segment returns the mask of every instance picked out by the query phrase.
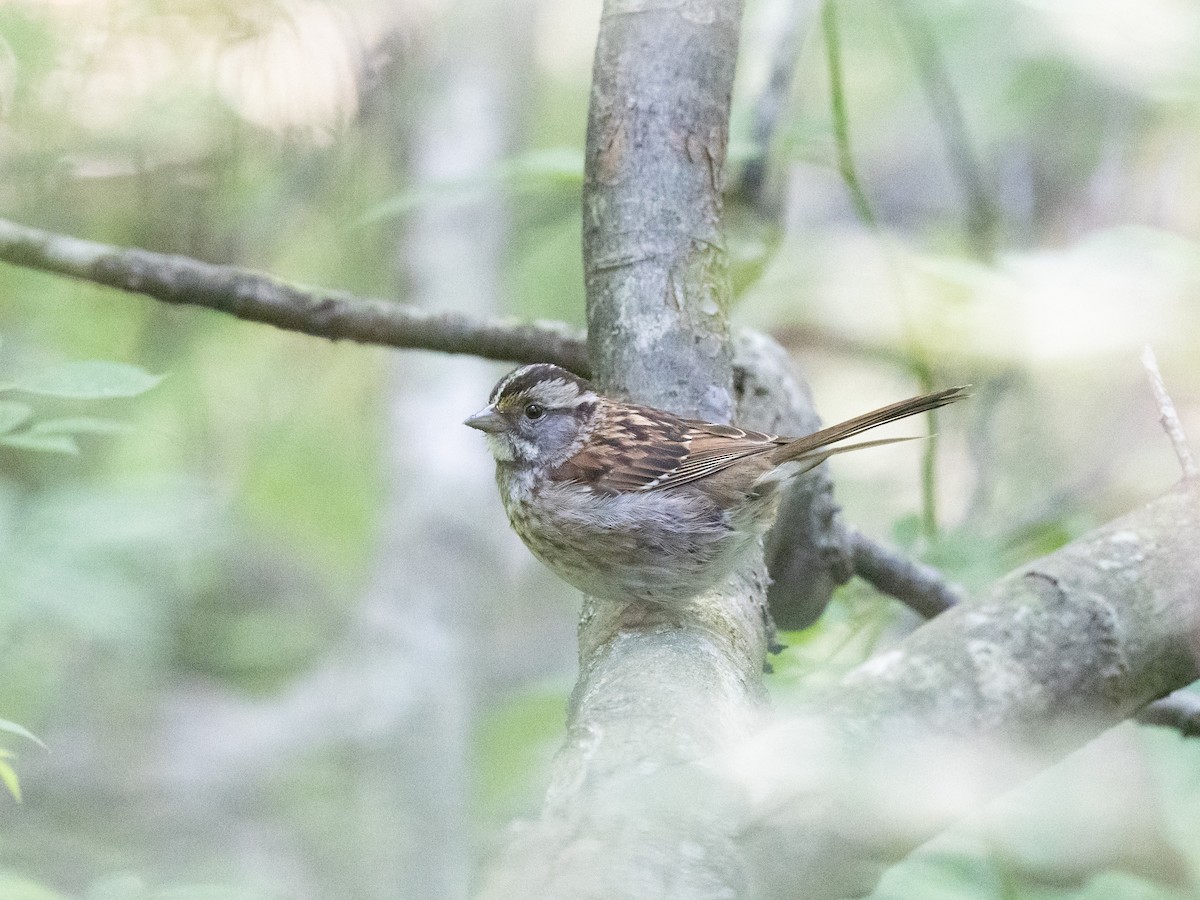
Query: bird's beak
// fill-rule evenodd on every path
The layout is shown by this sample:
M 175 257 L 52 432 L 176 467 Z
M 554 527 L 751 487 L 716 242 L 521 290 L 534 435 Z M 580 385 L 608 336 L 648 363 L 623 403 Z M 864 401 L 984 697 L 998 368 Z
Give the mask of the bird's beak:
M 502 416 L 489 406 L 467 418 L 463 424 L 489 434 L 498 433 L 506 429 L 506 422 Z

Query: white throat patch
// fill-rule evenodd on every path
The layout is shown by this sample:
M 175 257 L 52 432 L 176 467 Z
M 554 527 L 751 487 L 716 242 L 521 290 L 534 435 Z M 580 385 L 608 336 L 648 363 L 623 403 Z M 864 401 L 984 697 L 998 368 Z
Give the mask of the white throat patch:
M 521 437 L 510 434 L 503 435 L 487 434 L 486 439 L 490 451 L 497 462 L 512 462 L 516 460 L 518 453 L 524 460 L 533 461 L 539 457 L 539 449 L 536 444 Z
M 506 462 L 510 462 L 514 460 L 514 455 L 508 441 L 504 438 L 491 433 L 485 435 L 487 445 L 495 460 Z

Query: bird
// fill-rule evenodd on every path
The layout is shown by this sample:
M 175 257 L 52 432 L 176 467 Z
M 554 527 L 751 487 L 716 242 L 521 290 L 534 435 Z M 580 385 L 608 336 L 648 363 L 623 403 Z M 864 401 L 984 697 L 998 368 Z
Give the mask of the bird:
M 713 588 L 744 563 L 776 516 L 781 487 L 834 454 L 912 439 L 891 438 L 841 443 L 878 426 L 941 407 L 967 396 L 968 386 L 952 387 L 894 403 L 802 437 L 786 437 L 681 417 L 667 411 L 602 396 L 588 381 L 554 364 L 537 363 L 519 367 L 496 383 L 486 406 L 463 423 L 484 433 L 496 466 L 496 482 L 511 526 L 533 555 L 567 583 L 594 597 L 675 608 Z

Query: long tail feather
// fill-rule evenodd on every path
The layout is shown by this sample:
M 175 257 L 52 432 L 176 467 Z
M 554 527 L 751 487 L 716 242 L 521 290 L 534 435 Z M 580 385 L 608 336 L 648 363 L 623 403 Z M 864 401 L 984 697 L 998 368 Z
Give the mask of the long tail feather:
M 895 403 L 828 427 L 788 443 L 771 452 L 772 460 L 776 464 L 813 456 L 814 452 L 878 426 L 942 407 L 968 396 L 969 386 L 957 386 Z M 827 454 L 822 454 L 818 463 L 833 454 L 906 439 L 898 438 L 866 442 L 833 449 Z

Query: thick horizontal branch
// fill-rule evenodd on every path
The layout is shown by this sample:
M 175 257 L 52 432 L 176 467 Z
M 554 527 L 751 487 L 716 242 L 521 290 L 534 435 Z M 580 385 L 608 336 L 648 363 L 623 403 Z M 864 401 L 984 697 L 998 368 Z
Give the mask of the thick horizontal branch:
M 885 547 L 849 526 L 846 530 L 854 573 L 865 580 L 878 590 L 900 601 L 927 620 L 941 614 L 962 602 L 964 598 L 959 588 L 947 582 L 937 570 Z M 1140 723 L 1175 729 L 1184 737 L 1200 737 L 1200 695 L 1185 691 L 1179 691 L 1142 707 L 1133 718 Z
M 48 232 L 0 219 L 0 261 L 67 276 L 147 296 L 168 303 L 203 307 L 245 319 L 332 340 L 349 340 L 370 344 L 464 354 L 515 362 L 554 362 L 585 376 L 589 374 L 587 351 L 582 335 L 559 323 L 529 323 L 482 319 L 455 313 L 432 314 L 389 300 L 360 298 L 344 292 L 294 285 L 261 273 L 133 248 L 123 248 Z

